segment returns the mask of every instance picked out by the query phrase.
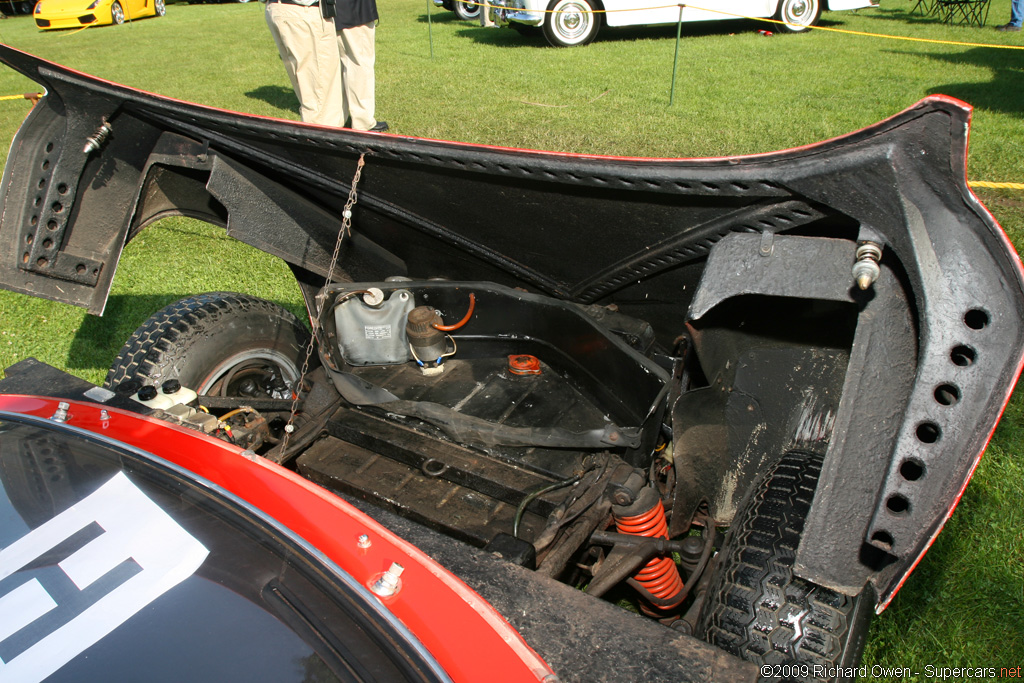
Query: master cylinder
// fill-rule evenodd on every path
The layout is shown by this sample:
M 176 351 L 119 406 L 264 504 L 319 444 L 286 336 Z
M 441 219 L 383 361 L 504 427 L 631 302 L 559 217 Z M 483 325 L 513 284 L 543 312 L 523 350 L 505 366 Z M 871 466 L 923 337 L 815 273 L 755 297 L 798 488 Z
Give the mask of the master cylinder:
M 443 325 L 443 321 L 437 310 L 430 306 L 418 306 L 409 313 L 405 329 L 408 339 L 416 358 L 422 361 L 438 361 L 447 351 L 447 341 L 445 333 L 437 328 Z

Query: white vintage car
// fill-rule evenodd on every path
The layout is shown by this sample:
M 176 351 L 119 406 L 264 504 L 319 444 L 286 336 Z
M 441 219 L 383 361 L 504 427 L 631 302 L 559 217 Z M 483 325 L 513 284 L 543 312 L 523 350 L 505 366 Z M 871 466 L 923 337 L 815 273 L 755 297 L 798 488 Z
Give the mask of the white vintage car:
M 525 32 L 540 28 L 550 44 L 559 47 L 577 46 L 592 42 L 602 26 L 627 26 L 669 24 L 688 22 L 735 19 L 739 17 L 773 18 L 784 23 L 778 25 L 779 31 L 804 32 L 817 23 L 823 10 L 848 10 L 874 6 L 878 3 L 867 0 L 700 0 L 694 5 L 687 3 L 671 3 L 664 0 L 489 0 L 487 5 L 495 23 Z

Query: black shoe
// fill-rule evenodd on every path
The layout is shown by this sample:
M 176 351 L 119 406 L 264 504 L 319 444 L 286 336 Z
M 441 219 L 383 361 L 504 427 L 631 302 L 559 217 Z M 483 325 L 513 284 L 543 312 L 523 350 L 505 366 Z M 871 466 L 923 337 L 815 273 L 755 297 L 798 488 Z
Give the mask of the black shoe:
M 1021 26 L 1016 26 L 1008 23 L 1008 24 L 997 26 L 996 30 L 1003 32 L 1021 32 Z
M 384 132 L 389 130 L 389 124 L 385 121 L 378 121 L 375 125 L 368 130 L 371 132 Z M 1018 28 L 1014 30 L 1019 30 Z

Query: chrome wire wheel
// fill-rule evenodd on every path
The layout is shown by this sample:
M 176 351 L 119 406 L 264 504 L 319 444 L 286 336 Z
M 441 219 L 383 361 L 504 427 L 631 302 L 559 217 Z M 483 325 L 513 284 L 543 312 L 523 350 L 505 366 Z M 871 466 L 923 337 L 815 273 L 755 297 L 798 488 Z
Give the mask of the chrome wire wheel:
M 819 0 L 781 0 L 776 16 L 779 21 L 785 22 L 780 28 L 789 32 L 804 32 L 817 23 L 821 13 L 821 6 Z
M 549 13 L 545 21 L 544 28 L 545 36 L 552 45 L 562 47 L 585 45 L 594 39 L 600 26 L 600 17 L 594 13 L 594 7 L 586 0 L 554 0 L 549 7 Z
M 462 20 L 469 21 L 474 21 L 478 20 L 482 7 L 475 2 L 456 0 L 453 5 L 453 9 L 457 17 Z

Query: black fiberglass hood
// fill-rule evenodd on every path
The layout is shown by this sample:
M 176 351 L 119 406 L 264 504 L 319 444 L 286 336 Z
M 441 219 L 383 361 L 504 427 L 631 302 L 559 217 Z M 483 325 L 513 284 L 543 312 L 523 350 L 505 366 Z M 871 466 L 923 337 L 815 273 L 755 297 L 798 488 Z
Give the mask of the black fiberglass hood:
M 491 282 L 581 304 L 615 304 L 621 312 L 650 322 L 664 346 L 689 328 L 698 338 L 728 303 L 745 295 L 841 303 L 857 311 L 841 399 L 828 417 L 833 438 L 797 560 L 800 575 L 837 590 L 855 592 L 873 580 L 883 604 L 930 543 L 960 497 L 1016 380 L 1024 344 L 1024 283 L 1018 259 L 1001 230 L 965 184 L 969 107 L 950 98 L 932 97 L 875 126 L 824 143 L 773 154 L 715 159 L 647 159 L 598 157 L 506 149 L 334 129 L 232 113 L 161 97 L 97 79 L 0 45 L 0 59 L 46 89 L 13 142 L 0 193 L 0 284 L 11 290 L 71 303 L 101 314 L 121 250 L 139 231 L 165 215 L 187 215 L 226 227 L 229 235 L 287 261 L 309 297 L 326 274 L 359 158 L 364 158 L 350 238 L 342 244 L 340 266 L 353 281 L 378 282 L 391 275 Z M 850 275 L 858 243 L 881 248 L 881 276 L 863 292 Z

